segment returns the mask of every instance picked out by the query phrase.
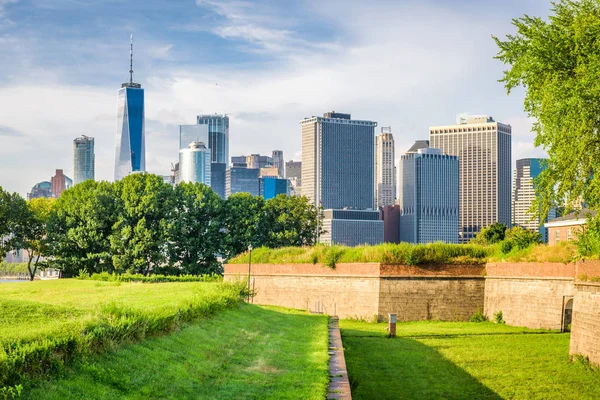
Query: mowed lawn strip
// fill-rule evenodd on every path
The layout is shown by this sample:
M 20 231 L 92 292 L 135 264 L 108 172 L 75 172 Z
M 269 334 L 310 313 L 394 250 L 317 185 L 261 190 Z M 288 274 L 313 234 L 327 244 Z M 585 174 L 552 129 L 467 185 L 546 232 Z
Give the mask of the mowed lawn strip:
M 434 322 L 398 323 L 399 338 L 389 339 L 381 332 L 382 324 L 371 324 L 353 321 L 341 321 L 341 326 L 347 366 L 355 399 L 504 399 L 600 399 L 600 374 L 581 363 L 569 361 L 569 334 L 533 332 L 518 333 L 524 329 L 489 323 L 454 323 Z
M 39 383 L 38 387 L 26 387 L 23 394 L 24 399 L 112 399 L 116 398 L 139 399 L 167 398 L 186 399 L 325 399 L 328 382 L 328 348 L 327 317 L 278 308 L 241 305 L 233 309 L 221 312 L 212 318 L 198 322 L 170 335 L 150 339 L 138 344 L 126 346 L 117 351 L 95 356 L 72 367 L 63 378 Z

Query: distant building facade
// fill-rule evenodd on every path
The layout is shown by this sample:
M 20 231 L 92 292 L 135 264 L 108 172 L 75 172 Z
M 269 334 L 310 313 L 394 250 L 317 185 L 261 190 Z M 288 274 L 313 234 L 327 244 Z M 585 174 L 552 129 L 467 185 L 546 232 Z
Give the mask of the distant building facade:
M 211 151 L 212 162 L 227 164 L 229 159 L 229 117 L 223 113 L 222 115 L 216 114 L 212 115 L 197 115 L 197 125 L 206 125 L 208 132 L 208 147 Z
M 294 161 L 292 160 L 285 163 L 285 177 L 290 180 L 290 194 L 292 195 L 301 196 L 302 194 L 301 186 L 302 184 L 301 180 L 302 164 L 300 161 Z
M 395 146 L 393 136 L 389 127 L 382 127 L 381 133 L 375 137 L 375 143 L 375 207 L 381 207 L 395 204 L 396 192 L 395 155 Z
M 535 158 L 517 159 L 514 173 L 512 207 L 512 225 L 516 225 L 530 230 L 539 232 L 542 236 L 544 242 L 548 242 L 548 237 L 547 230 L 542 223 L 556 218 L 556 209 L 551 209 L 546 221 L 540 221 L 539 217 L 531 214 L 529 211 L 536 198 L 534 181 L 544 169 L 543 164 L 543 159 Z
M 259 178 L 259 195 L 261 196 L 266 200 L 273 198 L 281 194 L 289 195 L 290 187 L 289 180 L 284 178 L 280 178 L 271 176 L 264 176 Z
M 31 190 L 27 195 L 27 200 L 31 200 L 35 198 L 52 198 L 52 186 L 51 182 L 47 181 L 42 181 L 33 186 Z
M 77 184 L 87 180 L 95 180 L 95 161 L 94 142 L 94 138 L 83 135 L 84 136 L 74 139 L 73 143 L 74 155 L 74 184 Z
M 260 168 L 260 176 L 263 177 L 267 177 L 265 176 L 272 177 L 276 177 L 276 178 L 280 177 L 279 172 L 279 168 L 275 166 L 266 166 L 268 167 L 264 167 Z
M 373 210 L 339 210 L 327 209 L 323 211 L 323 232 L 318 239 L 320 243 L 331 245 L 336 244 L 351 246 L 357 246 L 366 244 L 373 245 L 383 243 L 384 239 L 384 221 L 380 219 L 380 215 L 379 211 Z
M 122 84 L 121 88 L 118 92 L 117 117 L 117 126 L 114 179 L 117 181 L 134 172 L 146 172 L 145 155 L 145 114 L 144 91 L 139 83 L 133 83 L 133 70 L 131 62 L 130 71 L 130 81 Z M 131 43 L 131 56 L 132 58 L 133 47 Z
M 511 126 L 494 121 L 493 117 L 485 116 L 476 116 L 460 115 L 456 125 L 436 126 L 430 128 L 430 147 L 441 149 L 443 154 L 458 156 L 460 176 L 459 180 L 460 194 L 460 206 L 459 229 L 460 241 L 464 243 L 474 238 L 481 229 L 496 222 L 503 223 L 510 227 L 511 221 Z
M 419 148 L 416 153 L 408 153 L 401 156 L 399 167 L 399 209 L 400 241 L 412 243 L 427 243 L 441 241 L 448 243 L 459 243 L 459 161 L 457 156 L 443 155 L 439 149 L 427 148 Z
M 372 121 L 352 120 L 350 114 L 332 112 L 325 113 L 323 117 L 306 118 L 300 122 L 302 133 L 302 194 L 308 197 L 313 204 L 329 209 L 374 209 L 374 129 L 378 123 Z
M 389 205 L 387 206 L 382 206 L 379 210 L 380 214 L 380 218 L 384 223 L 384 239 L 383 239 L 385 243 L 400 243 L 400 210 L 399 205 Z
M 223 163 L 211 163 L 211 187 L 215 193 L 216 193 L 223 199 L 225 199 L 226 181 L 226 175 L 227 165 Z
M 62 169 L 57 169 L 55 175 L 56 176 L 51 177 L 51 189 L 52 197 L 59 198 L 63 191 L 73 186 L 73 181 L 68 177 L 64 174 Z
M 273 150 L 272 153 L 272 158 L 273 166 L 277 167 L 279 176 L 280 178 L 284 178 L 285 176 L 285 164 L 284 160 L 283 151 L 281 150 Z
M 583 230 L 589 217 L 595 217 L 598 211 L 594 211 L 584 208 L 561 217 L 549 220 L 544 226 L 548 232 L 548 245 L 554 245 L 566 241 L 574 241 L 578 240 L 578 236 Z
M 226 188 L 225 197 L 227 198 L 233 194 L 238 193 L 249 193 L 254 196 L 259 196 L 259 169 L 236 166 L 235 164 L 226 170 Z
M 210 186 L 211 182 L 211 155 L 210 151 L 203 142 L 193 142 L 185 149 L 181 149 L 179 152 L 179 170 L 180 182 L 202 183 Z

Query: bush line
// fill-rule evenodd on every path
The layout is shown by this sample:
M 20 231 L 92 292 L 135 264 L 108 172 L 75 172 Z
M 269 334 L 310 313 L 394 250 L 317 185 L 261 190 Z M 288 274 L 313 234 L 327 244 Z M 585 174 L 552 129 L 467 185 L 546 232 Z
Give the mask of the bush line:
M 107 272 L 89 274 L 85 271 L 80 271 L 80 274 L 76 277 L 79 279 L 112 282 L 127 282 L 150 283 L 161 283 L 184 282 L 222 282 L 223 278 L 221 275 L 215 274 L 191 275 L 187 274 L 178 276 L 174 275 L 163 275 L 159 274 L 153 275 L 131 274 L 127 273 L 123 274 L 111 274 Z

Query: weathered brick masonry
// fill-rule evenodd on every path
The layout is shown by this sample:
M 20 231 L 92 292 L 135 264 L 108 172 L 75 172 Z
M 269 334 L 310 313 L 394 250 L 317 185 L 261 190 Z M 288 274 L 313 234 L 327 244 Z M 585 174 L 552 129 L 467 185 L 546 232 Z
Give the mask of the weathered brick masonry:
M 495 312 L 502 311 L 505 322 L 510 325 L 549 329 L 562 329 L 565 303 L 574 296 L 575 264 L 549 263 L 488 263 L 486 267 L 485 294 L 485 302 L 484 313 L 491 318 Z
M 476 311 L 483 308 L 484 287 L 483 266 L 423 266 L 419 267 L 384 265 L 377 263 L 338 264 L 334 270 L 321 265 L 305 264 L 294 264 L 280 265 L 260 264 L 252 265 L 251 281 L 256 291 L 254 302 L 335 314 L 342 318 L 385 319 L 388 313 L 397 313 L 399 320 L 424 320 L 428 319 L 451 320 L 466 320 Z M 225 266 L 225 280 L 248 276 L 247 265 L 232 264 Z
M 570 354 L 577 354 L 587 356 L 591 362 L 600 365 L 600 283 L 584 282 L 577 282 L 575 285 L 576 289 L 575 294 L 571 335 Z

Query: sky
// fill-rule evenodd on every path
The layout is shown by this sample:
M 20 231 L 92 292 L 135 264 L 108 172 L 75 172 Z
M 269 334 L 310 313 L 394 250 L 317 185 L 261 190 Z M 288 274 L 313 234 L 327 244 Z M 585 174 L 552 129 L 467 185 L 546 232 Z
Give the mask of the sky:
M 534 147 L 530 121 L 523 111 L 523 90 L 517 90 L 508 95 L 500 80 L 505 66 L 494 58 L 498 50 L 492 35 L 502 37 L 515 31 L 510 20 L 525 15 L 548 16 L 551 6 L 549 0 L 294 0 L 132 0 L 0 0 L 0 187 L 25 195 L 37 181 L 49 180 L 57 168 L 73 178 L 73 139 L 83 134 L 95 138 L 96 180 L 113 180 L 115 154 L 117 90 L 128 80 L 130 34 L 134 36 L 134 80 L 145 88 L 146 118 L 146 164 L 148 172 L 167 176 L 178 155 L 178 125 L 195 123 L 196 114 L 225 113 L 230 116 L 230 155 L 271 152 L 274 148 L 283 150 L 285 159 L 300 160 L 301 139 L 299 120 L 329 111 L 351 113 L 353 118 L 376 121 L 379 126 L 392 126 L 398 158 L 415 140 L 428 139 L 428 126 L 453 124 L 458 113 L 485 114 L 512 125 L 512 159 L 545 156 L 544 149 Z

